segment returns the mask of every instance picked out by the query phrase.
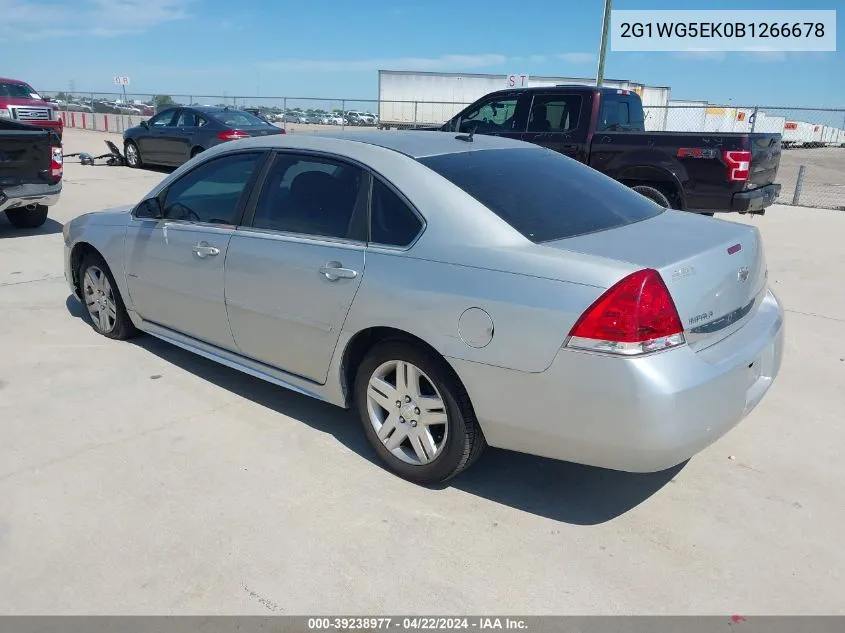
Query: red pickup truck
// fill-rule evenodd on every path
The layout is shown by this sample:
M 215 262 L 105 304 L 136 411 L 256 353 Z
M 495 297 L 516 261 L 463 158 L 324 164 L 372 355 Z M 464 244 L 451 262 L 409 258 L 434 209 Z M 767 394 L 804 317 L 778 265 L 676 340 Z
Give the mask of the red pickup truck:
M 52 130 L 61 138 L 63 131 L 63 122 L 60 116 L 57 104 L 46 101 L 41 95 L 28 84 L 19 80 L 0 77 L 0 117 L 13 121 L 33 125 Z

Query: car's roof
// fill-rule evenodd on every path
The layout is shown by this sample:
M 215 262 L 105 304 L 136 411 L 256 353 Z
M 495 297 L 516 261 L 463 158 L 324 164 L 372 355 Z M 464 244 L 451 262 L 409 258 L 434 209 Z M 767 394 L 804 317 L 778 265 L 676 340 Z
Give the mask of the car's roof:
M 0 82 L 8 83 L 12 84 L 21 85 L 27 85 L 25 81 L 15 79 L 0 77 Z
M 354 130 L 350 131 L 340 131 L 264 136 L 236 142 L 242 145 L 247 144 L 258 147 L 280 147 L 301 148 L 312 147 L 317 139 L 328 141 L 334 140 L 372 145 L 395 151 L 415 159 L 430 156 L 483 150 L 537 147 L 523 142 L 501 137 L 485 135 L 474 135 L 472 142 L 455 138 L 459 136 L 466 138 L 467 135 L 452 132 L 401 130 Z

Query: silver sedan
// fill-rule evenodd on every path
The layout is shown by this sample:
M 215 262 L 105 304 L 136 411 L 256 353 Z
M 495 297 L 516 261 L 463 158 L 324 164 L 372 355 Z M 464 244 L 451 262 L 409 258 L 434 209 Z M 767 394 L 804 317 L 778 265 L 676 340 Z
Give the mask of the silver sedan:
M 267 381 L 358 412 L 368 439 L 389 470 L 419 483 L 442 482 L 468 467 L 488 445 L 614 469 L 645 472 L 664 469 L 685 461 L 733 427 L 759 403 L 780 370 L 784 332 L 782 307 L 768 286 L 763 248 L 757 228 L 665 209 L 604 175 L 550 150 L 506 139 L 439 132 L 376 132 L 274 136 L 230 142 L 208 150 L 175 170 L 136 205 L 82 215 L 64 226 L 65 274 L 73 294 L 85 304 L 97 332 L 121 340 L 141 331 Z

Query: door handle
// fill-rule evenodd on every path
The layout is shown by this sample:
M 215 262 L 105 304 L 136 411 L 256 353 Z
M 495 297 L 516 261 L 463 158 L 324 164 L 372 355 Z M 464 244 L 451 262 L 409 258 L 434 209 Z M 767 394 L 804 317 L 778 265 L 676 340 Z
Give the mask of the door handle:
M 336 261 L 332 261 L 320 267 L 319 272 L 327 279 L 331 281 L 335 281 L 341 278 L 348 279 L 352 279 L 356 277 L 358 273 L 354 270 L 342 267 L 341 262 Z
M 215 256 L 219 254 L 219 249 L 215 247 L 210 245 L 206 242 L 202 241 L 192 247 L 193 253 L 200 258 L 204 258 L 210 256 Z

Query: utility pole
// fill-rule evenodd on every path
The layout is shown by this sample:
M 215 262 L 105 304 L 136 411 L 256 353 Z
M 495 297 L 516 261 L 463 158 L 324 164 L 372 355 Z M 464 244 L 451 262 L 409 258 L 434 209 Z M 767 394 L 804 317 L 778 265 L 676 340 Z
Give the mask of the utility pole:
M 601 35 L 599 55 L 596 82 L 597 88 L 601 88 L 603 84 L 607 41 L 610 21 L 612 0 L 604 0 L 604 6 L 603 23 Z

